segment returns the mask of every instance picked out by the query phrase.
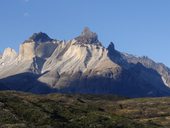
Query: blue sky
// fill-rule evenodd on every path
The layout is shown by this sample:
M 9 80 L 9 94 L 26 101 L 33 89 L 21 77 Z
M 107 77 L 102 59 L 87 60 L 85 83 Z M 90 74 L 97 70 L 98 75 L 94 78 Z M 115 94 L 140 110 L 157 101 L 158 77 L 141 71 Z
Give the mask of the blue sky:
M 57 39 L 66 40 L 71 39 L 77 36 L 82 30 L 86 25 L 98 34 L 99 38 L 105 47 L 112 41 L 114 42 L 116 47 L 118 50 L 140 56 L 146 55 L 153 59 L 157 62 L 162 62 L 170 67 L 170 56 L 169 58 L 170 50 L 170 0 L 0 0 L 0 51 L 2 52 L 4 48 L 9 47 L 15 48 L 17 50 L 22 42 L 34 33 L 41 31 L 47 33 L 51 37 Z

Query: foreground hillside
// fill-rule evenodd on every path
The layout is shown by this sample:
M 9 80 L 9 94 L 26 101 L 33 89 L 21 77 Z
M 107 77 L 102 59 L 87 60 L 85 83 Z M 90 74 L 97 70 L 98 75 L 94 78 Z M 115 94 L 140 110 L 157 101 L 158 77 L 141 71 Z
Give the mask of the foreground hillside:
M 67 95 L 59 94 L 41 95 L 37 95 L 15 92 L 7 92 L 3 91 L 5 92 L 0 92 L 0 127 L 3 128 L 81 128 L 142 128 L 155 128 L 170 127 L 170 109 L 169 105 L 170 101 L 170 98 L 151 98 L 139 99 L 127 99 L 119 97 L 109 96 L 101 96 L 79 95 Z

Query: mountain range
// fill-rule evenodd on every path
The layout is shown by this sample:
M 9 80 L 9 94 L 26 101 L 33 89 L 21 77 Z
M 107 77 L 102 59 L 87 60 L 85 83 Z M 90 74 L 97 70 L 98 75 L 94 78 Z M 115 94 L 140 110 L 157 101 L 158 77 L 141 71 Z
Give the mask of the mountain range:
M 53 39 L 43 32 L 35 33 L 21 44 L 18 53 L 13 48 L 6 48 L 0 58 L 0 90 L 13 90 L 29 92 L 41 94 L 57 92 L 64 93 L 100 94 L 113 94 L 130 97 L 145 97 L 170 96 L 170 69 L 162 63 L 157 63 L 145 56 L 139 57 L 126 53 L 121 52 L 115 49 L 115 45 L 111 42 L 106 49 L 98 39 L 98 35 L 90 31 L 89 27 L 85 27 L 81 34 L 73 39 L 66 41 Z

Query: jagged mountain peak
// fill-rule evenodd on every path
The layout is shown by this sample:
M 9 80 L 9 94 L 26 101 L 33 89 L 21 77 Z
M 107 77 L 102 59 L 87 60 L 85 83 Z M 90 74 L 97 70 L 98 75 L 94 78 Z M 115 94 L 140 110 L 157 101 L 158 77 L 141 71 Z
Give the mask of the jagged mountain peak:
M 4 59 L 8 57 L 16 57 L 17 56 L 17 52 L 13 49 L 8 47 L 8 48 L 5 49 L 3 53 L 2 58 Z
M 43 86 L 47 87 L 47 84 L 53 91 L 62 92 L 83 93 L 106 94 L 115 94 L 127 96 L 131 97 L 150 96 L 170 96 L 170 69 L 164 65 L 156 63 L 150 59 L 146 57 L 136 57 L 133 55 L 123 53 L 117 50 L 113 42 L 110 43 L 107 49 L 103 47 L 98 39 L 97 34 L 93 32 L 87 27 L 85 27 L 81 34 L 77 37 L 72 40 L 68 41 L 56 41 L 52 39 L 46 34 L 41 32 L 33 34 L 30 38 L 20 45 L 19 53 L 17 54 L 13 49 L 9 48 L 5 49 L 3 56 L 0 56 L 0 83 L 4 82 L 9 89 L 41 93 L 50 92 L 44 90 Z M 40 87 L 34 86 L 38 84 L 41 85 Z
M 106 48 L 110 51 L 114 51 L 115 50 L 115 46 L 113 42 L 110 42 L 109 46 Z
M 91 31 L 90 28 L 86 27 L 85 27 L 82 32 L 81 35 L 82 36 L 97 36 L 97 34 Z
M 47 34 L 42 32 L 37 32 L 39 33 L 35 33 L 27 40 L 29 41 L 33 41 L 39 43 L 48 42 L 54 40 L 50 38 Z
M 85 27 L 81 33 L 81 35 L 75 38 L 76 41 L 81 44 L 92 44 L 101 45 L 102 46 L 101 42 L 98 40 L 98 35 L 90 30 L 88 27 Z

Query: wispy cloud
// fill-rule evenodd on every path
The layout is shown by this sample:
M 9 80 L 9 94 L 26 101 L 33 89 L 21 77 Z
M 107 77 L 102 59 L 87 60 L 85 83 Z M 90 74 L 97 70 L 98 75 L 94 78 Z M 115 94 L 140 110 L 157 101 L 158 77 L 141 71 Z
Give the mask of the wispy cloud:
M 24 0 L 25 2 L 29 2 L 31 0 Z
M 24 17 L 27 17 L 31 15 L 27 12 L 25 12 L 24 15 Z

